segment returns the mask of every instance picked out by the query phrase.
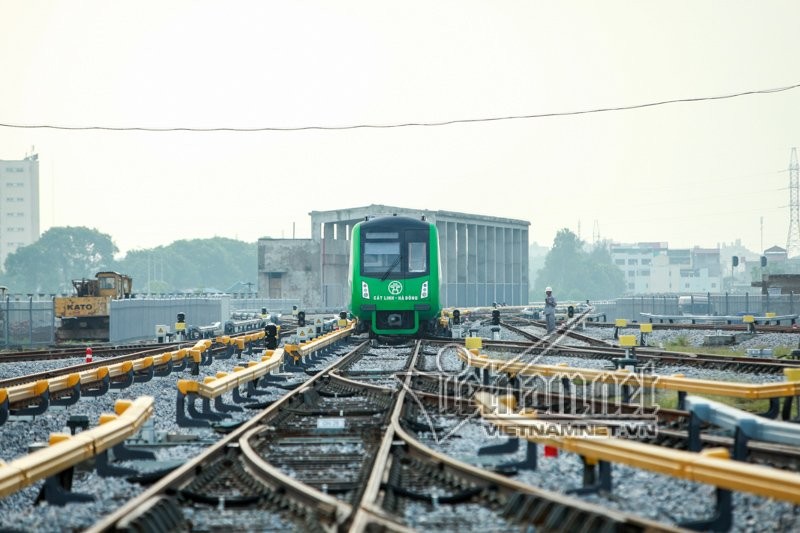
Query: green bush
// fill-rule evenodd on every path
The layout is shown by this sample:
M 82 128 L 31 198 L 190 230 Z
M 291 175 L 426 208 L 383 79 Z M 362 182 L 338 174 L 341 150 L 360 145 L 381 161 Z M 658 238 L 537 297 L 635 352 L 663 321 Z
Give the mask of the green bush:
M 687 335 L 681 335 L 669 341 L 668 345 L 684 347 L 690 346 L 690 341 Z

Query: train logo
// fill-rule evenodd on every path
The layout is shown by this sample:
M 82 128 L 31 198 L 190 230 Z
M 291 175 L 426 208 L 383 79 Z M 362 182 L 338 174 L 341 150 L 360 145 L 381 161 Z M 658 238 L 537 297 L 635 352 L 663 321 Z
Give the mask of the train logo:
M 398 281 L 394 280 L 389 283 L 388 288 L 389 293 L 396 296 L 402 293 L 403 288 L 402 284 Z

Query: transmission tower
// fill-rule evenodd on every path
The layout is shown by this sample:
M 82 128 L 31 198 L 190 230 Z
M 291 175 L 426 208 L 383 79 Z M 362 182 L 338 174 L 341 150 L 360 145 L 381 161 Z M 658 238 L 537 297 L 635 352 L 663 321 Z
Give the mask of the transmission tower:
M 787 243 L 787 255 L 790 257 L 800 255 L 800 165 L 798 165 L 798 161 L 796 148 L 792 148 L 789 171 L 790 175 L 790 182 L 789 186 L 790 198 L 790 222 Z
M 599 223 L 597 219 L 595 219 L 593 225 L 593 244 L 597 244 L 600 240 L 600 236 Z

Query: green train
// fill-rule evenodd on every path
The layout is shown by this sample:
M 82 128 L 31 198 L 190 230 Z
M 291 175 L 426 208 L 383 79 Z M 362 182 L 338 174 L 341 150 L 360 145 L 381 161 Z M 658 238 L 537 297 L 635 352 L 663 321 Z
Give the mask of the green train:
M 370 331 L 370 335 L 403 336 L 419 335 L 433 330 L 440 312 L 440 262 L 438 234 L 435 224 L 426 221 L 424 216 L 420 219 L 402 216 L 388 216 L 368 219 L 355 225 L 352 231 L 349 280 L 351 297 L 350 310 L 359 320 L 360 332 Z

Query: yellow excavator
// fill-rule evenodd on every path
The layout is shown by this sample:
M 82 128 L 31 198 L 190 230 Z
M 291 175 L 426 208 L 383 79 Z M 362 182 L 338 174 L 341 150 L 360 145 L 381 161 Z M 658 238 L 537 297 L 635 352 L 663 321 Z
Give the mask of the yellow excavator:
M 72 297 L 54 297 L 54 311 L 57 319 L 56 340 L 60 342 L 69 340 L 94 341 L 109 341 L 110 301 L 114 299 L 130 298 L 132 291 L 132 278 L 126 275 L 111 271 L 105 271 L 96 273 L 95 279 L 83 279 L 71 281 L 76 292 Z

